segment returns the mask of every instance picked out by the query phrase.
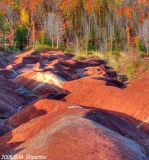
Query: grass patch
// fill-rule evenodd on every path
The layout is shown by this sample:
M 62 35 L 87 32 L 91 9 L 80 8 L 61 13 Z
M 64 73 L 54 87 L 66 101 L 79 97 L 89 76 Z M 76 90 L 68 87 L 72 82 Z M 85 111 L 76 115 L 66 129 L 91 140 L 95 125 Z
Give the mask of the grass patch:
M 18 49 L 13 47 L 14 46 L 8 46 L 6 49 L 2 47 L 0 47 L 0 51 L 4 54 L 8 55 L 9 54 L 14 54 L 19 51 Z
M 52 50 L 53 51 L 57 51 L 61 50 L 57 48 L 53 48 L 49 45 L 43 45 L 39 44 L 35 46 L 35 50 L 34 53 L 38 53 L 50 51 Z
M 78 53 L 79 52 L 75 53 L 75 55 L 73 59 L 76 60 L 82 60 L 86 58 L 98 58 L 103 59 L 104 57 L 104 55 L 98 52 L 92 51 L 91 51 L 87 53 L 83 51 L 80 52 Z
M 129 80 L 135 79 L 142 75 L 145 71 L 149 69 L 149 63 L 147 61 L 143 61 L 141 55 L 140 57 L 140 53 L 136 54 L 123 52 L 109 52 L 103 53 L 92 51 L 88 52 L 90 53 L 83 52 L 75 53 L 75 55 L 74 59 L 77 60 L 82 60 L 86 58 L 90 58 L 95 57 L 107 61 L 109 66 L 111 67 L 121 75 L 125 75 L 128 79 Z
M 139 54 L 137 55 L 133 55 L 133 53 L 130 53 L 120 52 L 119 55 L 112 54 L 106 53 L 108 56 L 107 60 L 109 65 L 110 66 L 120 74 L 126 75 L 129 81 L 130 80 L 135 79 L 142 75 L 145 71 L 149 69 L 149 65 L 147 61 L 143 61 Z

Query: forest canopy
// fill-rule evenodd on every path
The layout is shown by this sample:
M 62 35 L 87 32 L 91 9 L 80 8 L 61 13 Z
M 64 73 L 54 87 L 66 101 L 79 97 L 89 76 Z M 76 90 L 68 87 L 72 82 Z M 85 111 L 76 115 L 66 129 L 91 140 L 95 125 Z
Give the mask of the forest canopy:
M 97 50 L 101 52 L 112 51 L 119 51 L 123 50 L 125 51 L 132 48 L 149 53 L 149 15 L 148 0 L 0 0 L 0 44 L 1 48 L 8 49 L 6 48 L 23 49 L 30 46 L 34 48 L 37 44 L 44 45 L 48 45 L 54 48 L 70 48 L 73 50 Z

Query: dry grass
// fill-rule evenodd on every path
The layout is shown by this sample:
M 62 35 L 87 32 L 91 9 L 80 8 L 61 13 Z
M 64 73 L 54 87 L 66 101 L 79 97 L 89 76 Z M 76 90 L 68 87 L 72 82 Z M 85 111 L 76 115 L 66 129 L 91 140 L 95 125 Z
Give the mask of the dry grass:
M 147 61 L 143 61 L 139 54 L 137 53 L 134 54 L 133 52 L 128 53 L 122 52 L 109 52 L 103 53 L 91 51 L 90 53 L 83 52 L 75 53 L 75 57 L 73 58 L 76 60 L 80 60 L 86 58 L 90 58 L 95 57 L 101 59 L 103 59 L 107 61 L 109 66 L 110 66 L 115 70 L 121 75 L 126 75 L 129 80 L 137 78 L 137 77 L 142 75 L 145 71 L 149 69 L 149 63 Z

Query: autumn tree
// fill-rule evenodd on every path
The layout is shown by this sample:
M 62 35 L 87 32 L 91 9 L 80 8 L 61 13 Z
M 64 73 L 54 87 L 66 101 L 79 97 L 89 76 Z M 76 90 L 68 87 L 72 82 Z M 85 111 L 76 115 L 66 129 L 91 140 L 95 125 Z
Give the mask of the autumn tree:
M 146 21 L 145 19 L 141 27 L 140 28 L 140 34 L 139 34 L 142 41 L 146 47 L 147 53 L 149 53 L 149 20 L 146 19 Z
M 56 43 L 56 47 L 58 48 L 61 41 L 62 37 L 64 34 L 64 30 L 62 24 L 62 22 L 60 16 L 56 15 L 55 13 L 51 12 L 50 14 L 49 12 L 45 20 L 45 31 L 49 38 L 50 38 L 52 42 L 52 46 L 53 48 L 55 43 Z
M 35 49 L 36 42 L 41 41 L 40 38 L 45 39 L 52 42 L 52 46 L 58 47 L 64 43 L 66 48 L 72 48 L 76 50 L 85 50 L 86 52 L 89 50 L 98 50 L 102 52 L 111 51 L 129 50 L 129 49 L 137 47 L 137 41 L 143 45 L 147 48 L 147 41 L 145 36 L 147 31 L 147 22 L 149 18 L 147 0 L 139 0 L 135 1 L 127 0 L 0 0 L 0 13 L 2 14 L 1 23 L 3 23 L 0 27 L 4 46 L 7 46 L 7 43 L 10 43 L 11 45 L 15 45 L 14 37 L 14 33 L 22 28 L 26 27 L 27 33 L 27 42 L 25 46 L 28 45 L 33 46 Z

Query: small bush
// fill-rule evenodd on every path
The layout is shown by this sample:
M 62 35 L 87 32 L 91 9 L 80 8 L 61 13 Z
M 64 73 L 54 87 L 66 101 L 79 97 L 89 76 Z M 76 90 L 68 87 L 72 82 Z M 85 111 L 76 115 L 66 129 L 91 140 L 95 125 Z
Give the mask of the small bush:
M 8 54 L 12 54 L 18 51 L 18 49 L 13 46 L 7 46 L 7 47 L 8 48 L 0 47 L 0 49 L 3 53 L 7 55 Z
M 131 65 L 127 66 L 126 71 L 127 76 L 130 78 L 132 78 L 135 68 L 134 67 L 132 63 Z
M 16 29 L 14 37 L 14 41 L 16 42 L 16 47 L 20 49 L 21 50 L 25 48 L 27 44 L 27 28 L 23 25 L 21 26 L 20 26 Z
M 64 51 L 67 52 L 73 52 L 73 49 L 69 47 Z
M 138 39 L 136 46 L 139 51 L 143 54 L 143 53 L 147 52 L 146 48 Z
M 58 51 L 60 50 L 56 48 L 52 48 L 50 45 L 46 45 L 36 44 L 35 47 L 35 51 L 33 52 L 37 53 L 50 51 L 50 50 L 54 51 Z
M 51 50 L 51 46 L 47 45 L 45 45 L 37 44 L 35 47 L 35 51 L 36 53 L 45 52 Z
M 69 52 L 71 51 L 67 51 L 66 47 L 64 43 L 61 43 L 58 49 L 65 52 Z
M 28 46 L 24 48 L 24 51 L 28 51 L 32 49 L 34 47 L 30 46 Z

